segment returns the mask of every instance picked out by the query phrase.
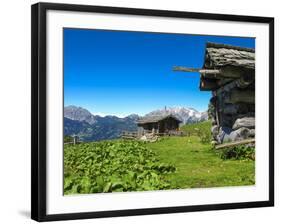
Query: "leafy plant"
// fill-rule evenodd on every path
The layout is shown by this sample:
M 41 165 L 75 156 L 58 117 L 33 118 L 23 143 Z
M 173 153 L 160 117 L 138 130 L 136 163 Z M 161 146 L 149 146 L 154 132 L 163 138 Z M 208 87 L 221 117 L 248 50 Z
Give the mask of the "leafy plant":
M 212 139 L 211 134 L 212 133 L 208 132 L 198 131 L 198 135 L 200 139 L 200 142 L 206 144 L 206 143 L 210 143 Z
M 165 189 L 169 188 L 169 184 L 165 177 L 169 173 L 175 172 L 175 168 L 173 165 L 169 164 L 160 163 L 155 153 L 147 148 L 145 143 L 134 141 L 117 140 L 113 141 L 105 141 L 88 143 L 84 143 L 77 145 L 66 145 L 64 152 L 64 193 L 67 194 L 88 193 L 128 191 L 154 190 Z
M 69 136 L 70 135 L 65 135 L 64 138 L 64 143 L 72 142 L 73 141 L 73 137 Z
M 217 152 L 222 159 L 237 159 L 235 160 L 242 159 L 255 160 L 255 148 L 251 146 L 247 145 L 238 145 L 240 146 L 236 146 L 228 148 L 221 149 L 217 150 Z

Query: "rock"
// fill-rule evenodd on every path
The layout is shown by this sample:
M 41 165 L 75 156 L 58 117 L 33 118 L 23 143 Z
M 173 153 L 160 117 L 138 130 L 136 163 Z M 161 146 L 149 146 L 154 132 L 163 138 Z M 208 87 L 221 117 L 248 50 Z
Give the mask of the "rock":
M 140 140 L 145 141 L 147 141 L 147 137 L 145 135 L 141 137 Z
M 246 139 L 250 137 L 250 129 L 243 127 L 241 128 L 240 128 L 236 130 L 235 130 L 232 132 L 231 133 L 229 137 L 230 137 L 231 141 L 235 141 L 242 140 Z
M 220 127 L 219 132 L 219 134 L 217 136 L 217 141 L 220 143 L 230 142 L 231 141 L 230 136 L 230 135 L 232 131 L 232 129 L 228 127 Z
M 217 123 L 217 122 L 213 117 L 211 120 L 211 124 L 214 125 L 218 124 Z
M 214 146 L 218 144 L 218 142 L 213 140 L 212 142 L 211 140 L 211 145 Z
M 243 127 L 250 129 L 254 129 L 255 127 L 255 118 L 253 117 L 246 117 L 242 118 L 238 118 L 235 122 L 233 126 L 233 129 L 236 130 Z
M 158 136 L 153 133 L 147 133 L 141 137 L 140 138 L 141 141 L 150 142 L 155 142 L 160 138 Z
M 231 128 L 225 127 L 221 127 L 219 131 L 219 133 L 217 137 L 217 141 L 220 143 L 224 143 L 231 142 L 235 141 L 242 140 L 252 137 L 253 131 L 247 128 L 243 127 L 236 130 L 232 130 Z
M 211 127 L 211 132 L 213 136 L 217 135 L 219 132 L 219 127 L 216 125 L 215 125 Z
M 254 138 L 255 136 L 255 129 L 250 129 L 249 136 L 250 137 Z

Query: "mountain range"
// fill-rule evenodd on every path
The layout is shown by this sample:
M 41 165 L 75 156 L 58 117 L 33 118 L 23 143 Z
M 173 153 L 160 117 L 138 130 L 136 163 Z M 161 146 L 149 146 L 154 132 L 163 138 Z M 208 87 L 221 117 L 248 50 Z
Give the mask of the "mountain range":
M 94 115 L 86 109 L 81 107 L 73 106 L 65 106 L 64 109 L 64 136 L 74 135 L 78 135 L 82 141 L 93 141 L 118 138 L 123 131 L 137 131 L 137 121 L 142 117 L 138 115 L 136 114 L 132 114 L 123 118 L 118 117 L 110 115 L 104 116 Z M 143 117 L 170 114 L 174 115 L 181 120 L 183 124 L 193 123 L 203 121 L 208 119 L 207 112 L 199 112 L 193 108 L 179 107 L 165 107 L 164 109 L 160 109 L 152 111 L 144 116 Z
M 145 115 L 146 116 L 155 116 L 160 115 L 171 114 L 178 118 L 182 121 L 182 124 L 194 123 L 206 120 L 208 119 L 208 115 L 207 112 L 199 112 L 196 110 L 192 108 L 178 107 L 166 107 L 162 109 L 155 110 Z

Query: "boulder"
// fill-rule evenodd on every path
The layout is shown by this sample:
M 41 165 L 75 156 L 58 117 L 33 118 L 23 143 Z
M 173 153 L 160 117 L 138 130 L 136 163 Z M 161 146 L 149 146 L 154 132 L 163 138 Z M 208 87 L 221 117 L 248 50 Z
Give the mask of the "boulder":
M 242 118 L 238 118 L 233 125 L 232 129 L 233 128 L 235 130 L 236 130 L 243 127 L 250 129 L 254 129 L 255 127 L 255 118 L 253 117 L 244 117 Z
M 232 129 L 228 127 L 220 127 L 219 132 L 217 136 L 217 139 L 218 143 L 223 143 L 231 141 L 230 136 L 230 135 L 232 131 Z
M 243 127 L 236 130 L 230 129 L 232 128 L 225 127 L 221 127 L 217 136 L 217 141 L 220 143 L 224 143 L 236 141 L 243 140 L 252 137 L 253 132 L 250 129 Z
M 246 139 L 250 137 L 250 129 L 243 127 L 240 128 L 236 130 L 232 131 L 229 137 L 231 140 L 232 141 L 237 141 Z
M 145 141 L 147 141 L 147 137 L 145 135 L 141 137 L 140 140 Z
M 141 137 L 140 138 L 141 141 L 148 142 L 154 142 L 158 140 L 159 139 L 158 136 L 153 133 L 147 133 Z
M 255 136 L 255 129 L 250 129 L 249 137 L 254 138 Z

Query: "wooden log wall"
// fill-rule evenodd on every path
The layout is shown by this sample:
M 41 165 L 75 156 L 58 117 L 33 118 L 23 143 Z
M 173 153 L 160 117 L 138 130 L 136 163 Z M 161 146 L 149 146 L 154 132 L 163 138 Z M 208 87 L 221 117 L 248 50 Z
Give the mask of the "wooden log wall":
M 254 131 L 255 127 L 254 123 L 255 111 L 255 84 L 254 75 L 251 75 L 251 78 L 242 76 L 246 73 L 238 75 L 238 71 L 236 68 L 235 75 L 232 76 L 237 78 L 227 82 L 228 83 L 212 91 L 213 96 L 210 101 L 213 105 L 215 109 L 212 115 L 213 116 L 212 123 L 212 132 L 214 140 L 219 144 L 227 142 L 236 141 L 254 137 Z M 237 127 L 237 121 L 239 120 L 241 124 L 237 130 L 233 127 Z M 229 72 L 231 71 L 227 70 L 228 74 L 224 76 L 230 76 Z

